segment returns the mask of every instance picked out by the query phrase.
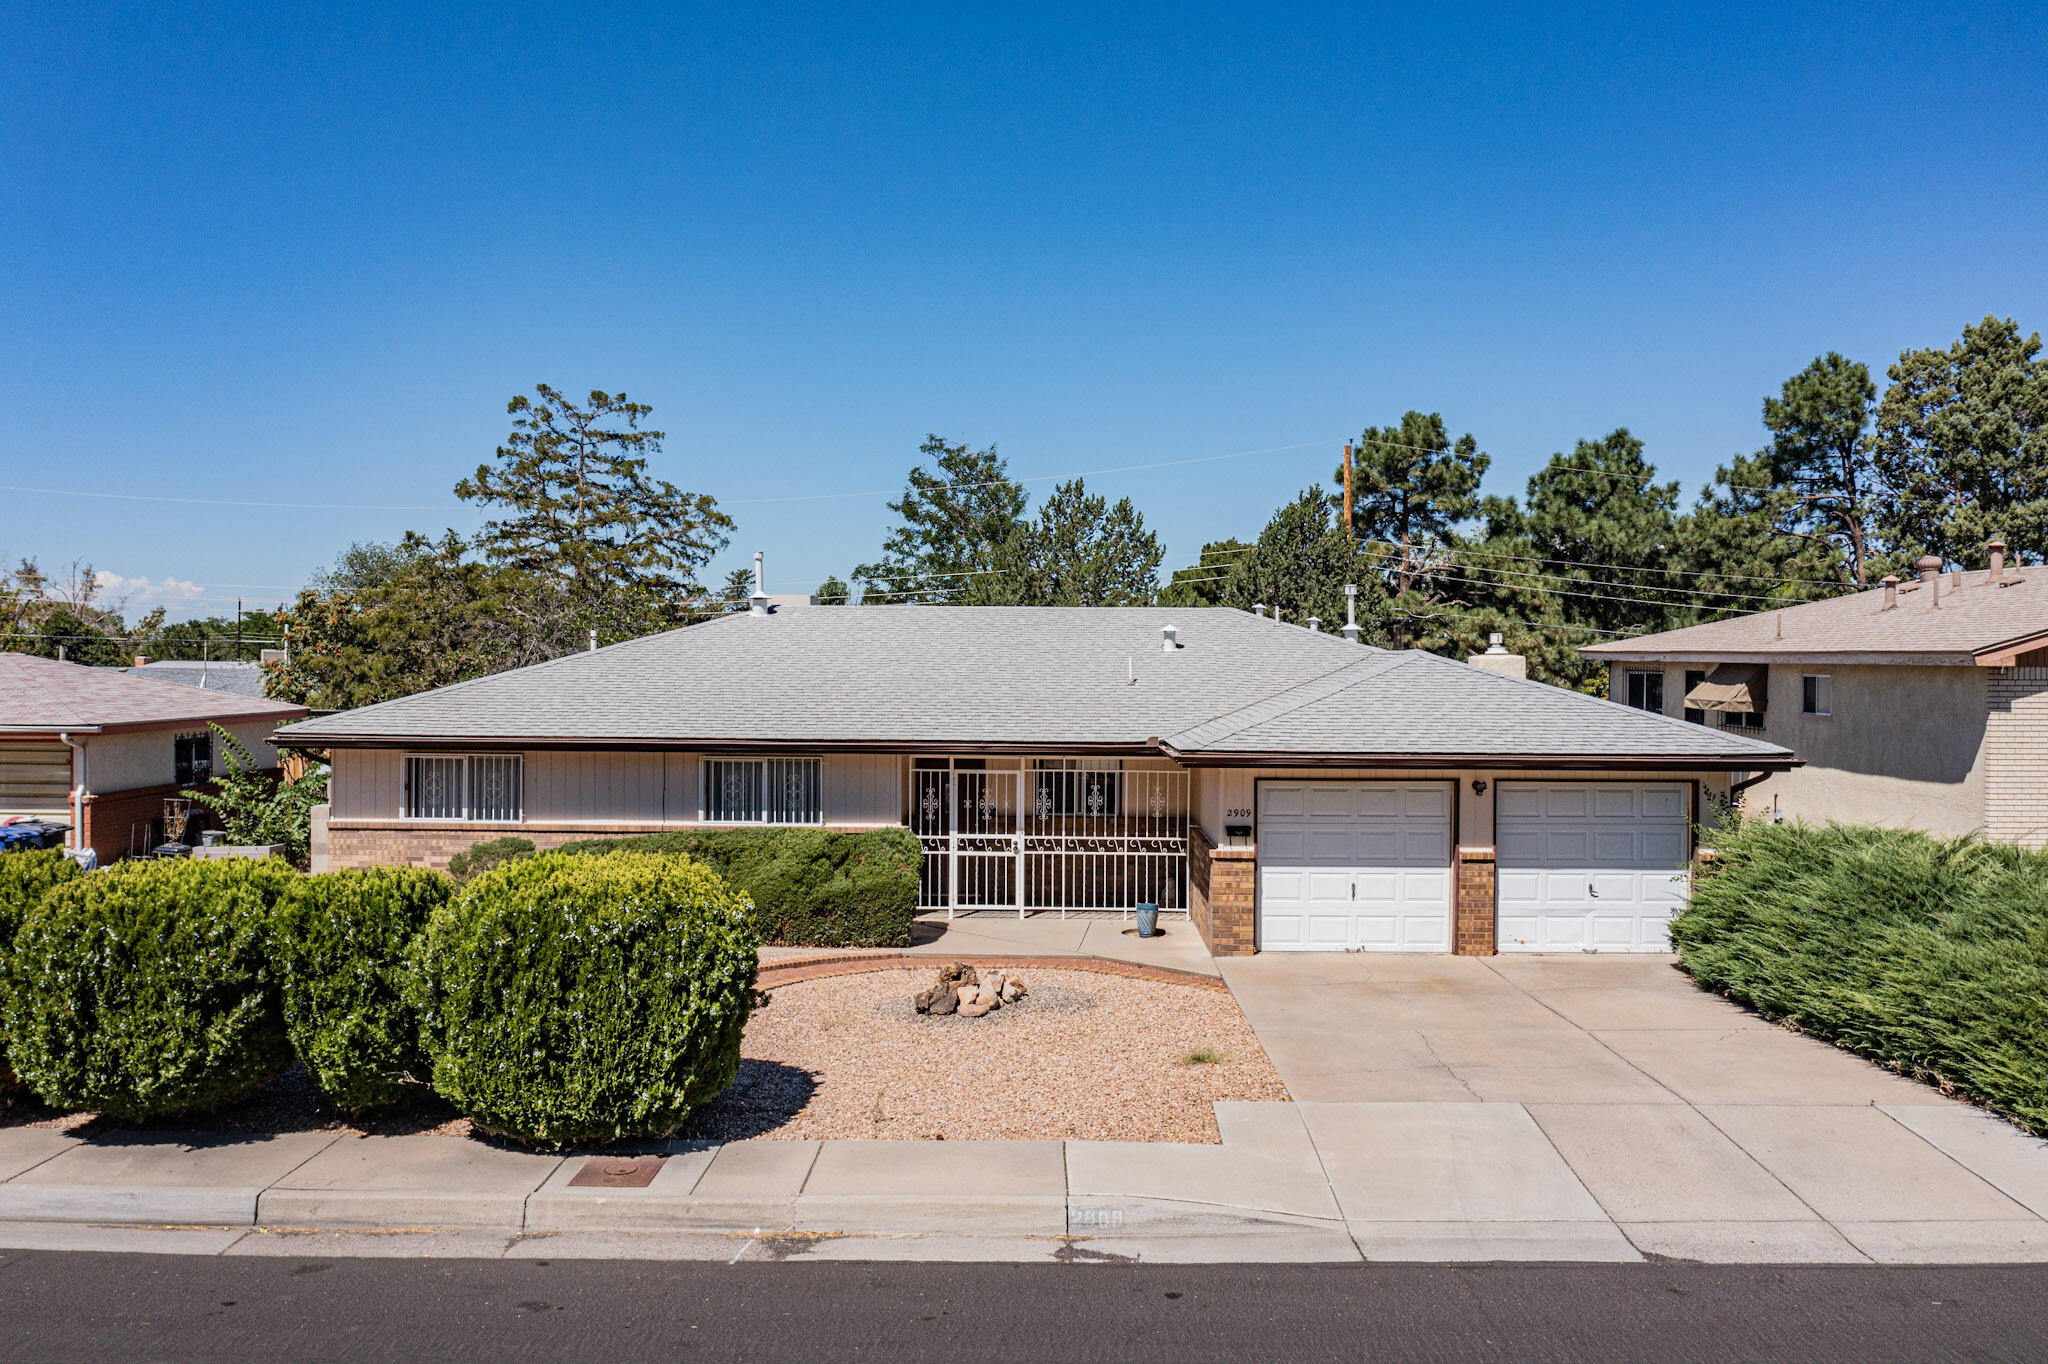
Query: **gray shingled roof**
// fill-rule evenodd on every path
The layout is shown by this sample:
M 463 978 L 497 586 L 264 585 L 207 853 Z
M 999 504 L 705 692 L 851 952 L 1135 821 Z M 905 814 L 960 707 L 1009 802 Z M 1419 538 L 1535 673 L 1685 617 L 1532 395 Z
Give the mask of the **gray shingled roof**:
M 193 660 L 156 660 L 145 664 L 119 669 L 132 676 L 207 690 L 260 698 L 265 695 L 262 667 L 259 663 Z
M 1249 737 L 1298 753 L 1490 753 L 1527 756 L 1588 754 L 1784 761 L 1784 750 L 1420 654 L 1393 654 L 1226 608 L 788 607 L 764 618 L 743 614 L 292 726 L 279 737 L 306 746 L 486 742 L 706 745 L 1110 746 L 1142 751 L 1162 736 L 1183 736 L 1182 752 L 1225 741 L 1241 752 Z M 1178 625 L 1181 648 L 1162 650 L 1162 626 Z M 1305 706 L 1328 719 L 1310 724 Z
M 1592 660 L 1750 661 L 1861 656 L 1880 662 L 1971 665 L 1975 656 L 2012 642 L 2048 634 L 2048 566 L 2007 567 L 2000 583 L 1992 584 L 1987 571 L 1941 574 L 1939 595 L 1919 580 L 1900 585 L 1894 608 L 1885 610 L 1883 588 L 1805 604 L 1584 647 L 1580 653 Z
M 1310 750 L 1402 757 L 1582 756 L 1592 758 L 1783 761 L 1791 755 L 1769 744 L 1535 682 L 1501 676 L 1427 652 L 1373 653 L 1372 657 L 1166 738 L 1167 751 L 1194 754 L 1282 754 Z

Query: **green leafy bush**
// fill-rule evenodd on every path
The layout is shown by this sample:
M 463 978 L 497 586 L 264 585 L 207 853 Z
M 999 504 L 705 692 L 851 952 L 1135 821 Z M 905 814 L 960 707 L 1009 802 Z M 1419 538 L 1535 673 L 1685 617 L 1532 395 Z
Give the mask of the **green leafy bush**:
M 553 854 L 512 861 L 476 878 L 430 919 L 417 953 L 413 987 L 435 1089 L 489 1132 L 545 1143 L 672 1134 L 694 1106 L 730 1085 L 737 1073 L 741 1032 L 752 1006 L 758 942 L 741 898 L 705 866 L 685 859 L 629 853 L 592 857 Z
M 59 1109 L 96 1109 L 127 1121 L 212 1109 L 250 1095 L 290 1060 L 269 953 L 270 905 L 296 875 L 278 859 L 136 862 L 66 881 L 25 914 L 8 967 L 7 1036 L 12 1063 L 26 1085 Z
M 916 909 L 922 847 L 908 830 L 892 829 L 847 833 L 805 828 L 780 829 L 679 831 L 635 837 L 582 840 L 564 845 L 564 853 L 604 853 L 621 850 L 685 855 L 708 865 L 752 902 L 755 926 L 764 941 L 785 945 L 908 947 Z
M 505 836 L 480 842 L 450 858 L 448 872 L 459 881 L 466 881 L 507 861 L 522 857 L 532 856 L 536 851 L 532 840 L 517 836 Z
M 329 771 L 323 767 L 311 767 L 294 782 L 262 770 L 248 748 L 236 736 L 219 724 L 209 722 L 226 756 L 228 772 L 217 780 L 215 791 L 189 790 L 183 793 L 218 815 L 230 844 L 241 846 L 284 845 L 287 859 L 303 863 L 310 848 L 312 810 L 327 798 Z
M 456 885 L 442 873 L 415 868 L 377 868 L 336 872 L 301 878 L 280 897 L 274 911 L 274 962 L 280 985 L 285 1025 L 294 1052 L 323 1091 L 345 1110 L 359 1112 L 396 1103 L 414 1094 L 430 1073 L 419 1039 L 419 1022 L 405 990 L 411 947 L 432 912 L 450 900 Z
M 1943 840 L 1904 830 L 1749 823 L 1722 833 L 1713 870 L 1698 881 L 1690 907 L 1674 921 L 1670 935 L 1686 967 L 1701 984 L 1899 1070 L 1941 1082 L 1997 1108 L 2037 1133 L 2048 1134 L 2048 854 L 1972 839 Z
M 0 1094 L 10 1091 L 18 1085 L 8 1063 L 4 1027 L 7 992 L 6 962 L 11 954 L 14 938 L 24 916 L 53 887 L 82 874 L 77 864 L 58 848 L 0 854 Z

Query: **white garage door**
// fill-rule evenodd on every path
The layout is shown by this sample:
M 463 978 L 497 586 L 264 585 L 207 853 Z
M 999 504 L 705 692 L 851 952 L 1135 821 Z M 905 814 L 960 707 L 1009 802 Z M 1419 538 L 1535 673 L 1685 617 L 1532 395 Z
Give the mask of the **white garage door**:
M 1498 911 L 1499 951 L 1565 951 L 1660 952 L 1668 950 L 1667 923 L 1686 903 L 1691 788 L 1682 784 L 1503 782 L 1498 785 L 1496 814 Z
M 1448 951 L 1450 946 L 1451 785 L 1443 783 L 1339 782 L 1260 782 L 1258 837 L 1260 944 L 1262 950 Z

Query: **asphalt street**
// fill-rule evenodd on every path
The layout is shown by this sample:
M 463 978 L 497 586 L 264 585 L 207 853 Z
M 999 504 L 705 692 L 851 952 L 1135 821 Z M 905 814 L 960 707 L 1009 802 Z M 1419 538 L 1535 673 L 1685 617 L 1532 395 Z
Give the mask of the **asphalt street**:
M 0 1359 L 704 1359 L 1069 1360 L 1310 1359 L 2015 1360 L 2048 1358 L 2048 1267 L 1714 1267 L 1690 1265 L 1272 1266 L 1037 1265 L 292 1259 L 23 1252 L 0 1255 Z

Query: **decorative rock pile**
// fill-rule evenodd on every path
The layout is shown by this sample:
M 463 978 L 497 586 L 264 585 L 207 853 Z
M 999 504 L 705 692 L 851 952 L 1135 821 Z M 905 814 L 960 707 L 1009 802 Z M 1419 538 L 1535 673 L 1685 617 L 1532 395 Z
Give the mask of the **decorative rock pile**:
M 914 1002 L 917 1012 L 935 1015 L 957 1014 L 966 1018 L 980 1017 L 1005 1004 L 1013 1003 L 1028 992 L 1023 977 L 1015 973 L 992 969 L 985 978 L 965 962 L 953 961 L 942 969 L 932 985 L 915 996 Z

